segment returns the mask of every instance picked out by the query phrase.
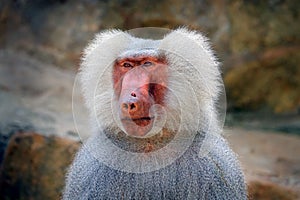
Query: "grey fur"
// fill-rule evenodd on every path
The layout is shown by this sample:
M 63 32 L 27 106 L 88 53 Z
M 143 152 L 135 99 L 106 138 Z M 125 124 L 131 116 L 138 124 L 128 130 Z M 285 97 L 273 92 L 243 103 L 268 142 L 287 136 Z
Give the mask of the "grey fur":
M 77 154 L 68 174 L 63 199 L 67 200 L 88 199 L 211 199 L 226 199 L 239 200 L 248 199 L 243 174 L 235 155 L 229 147 L 225 139 L 221 136 L 214 106 L 215 102 L 218 97 L 220 75 L 218 69 L 218 65 L 204 37 L 200 33 L 190 32 L 185 29 L 179 29 L 169 34 L 161 41 L 156 41 L 137 39 L 125 33 L 116 31 L 102 33 L 89 45 L 85 52 L 81 69 L 83 90 L 87 106 L 90 110 L 91 123 L 93 127 L 93 134 Z M 107 47 L 106 51 L 112 51 L 111 55 L 103 51 L 105 67 L 113 60 L 133 53 L 137 49 L 151 48 L 147 53 L 156 48 L 165 50 L 169 66 L 176 65 L 171 71 L 170 84 L 176 95 L 181 94 L 186 101 L 179 99 L 185 106 L 186 112 L 181 115 L 182 130 L 178 134 L 182 137 L 186 135 L 191 136 L 187 132 L 194 136 L 190 145 L 175 161 L 158 170 L 140 173 L 132 173 L 112 168 L 98 158 L 98 154 L 104 154 L 114 160 L 113 152 L 100 150 L 109 138 L 103 139 L 103 135 L 115 134 L 120 132 L 111 115 L 110 99 L 105 99 L 107 90 L 112 91 L 112 87 L 107 85 L 112 74 L 104 75 L 103 83 L 98 83 L 99 88 L 95 88 L 97 75 L 105 73 L 96 63 L 102 60 L 98 57 L 103 47 Z M 172 126 L 178 122 L 176 115 L 176 104 L 172 101 L 174 97 L 169 93 L 167 101 L 171 107 L 166 110 L 171 114 L 170 123 L 166 125 L 167 129 L 172 130 Z M 185 85 L 186 79 L 195 85 L 195 97 L 199 103 L 200 110 L 195 109 L 196 105 L 189 102 L 187 91 L 189 85 Z M 183 45 L 192 45 L 193 41 L 197 46 L 192 46 L 193 52 L 187 52 L 188 47 Z M 125 148 L 128 143 L 119 141 L 120 147 Z M 172 76 L 176 77 L 183 76 L 183 80 L 172 80 Z M 204 146 L 208 153 L 199 155 Z M 180 54 L 190 62 L 175 57 Z M 95 102 L 101 102 L 93 111 L 93 106 Z M 196 66 L 197 70 L 189 68 L 189 64 Z M 96 89 L 97 95 L 93 101 L 93 93 Z M 113 40 L 116 44 L 110 44 L 109 40 Z M 98 118 L 101 124 L 95 125 Z M 201 77 L 196 76 L 200 70 Z M 121 159 L 114 162 L 123 162 Z M 193 53 L 197 51 L 200 55 Z M 204 87 L 205 83 L 209 86 Z M 166 158 L 171 155 L 165 155 Z

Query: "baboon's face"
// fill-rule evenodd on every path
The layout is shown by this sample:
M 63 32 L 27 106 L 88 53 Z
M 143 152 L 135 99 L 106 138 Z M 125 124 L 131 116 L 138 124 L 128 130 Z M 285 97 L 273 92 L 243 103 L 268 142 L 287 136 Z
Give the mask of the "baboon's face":
M 146 135 L 152 128 L 155 116 L 151 110 L 151 106 L 155 104 L 164 105 L 167 85 L 167 74 L 168 68 L 165 59 L 148 56 L 134 56 L 123 58 L 116 60 L 113 70 L 113 77 L 114 91 L 118 101 L 119 116 L 123 126 L 127 134 L 133 136 L 142 137 Z

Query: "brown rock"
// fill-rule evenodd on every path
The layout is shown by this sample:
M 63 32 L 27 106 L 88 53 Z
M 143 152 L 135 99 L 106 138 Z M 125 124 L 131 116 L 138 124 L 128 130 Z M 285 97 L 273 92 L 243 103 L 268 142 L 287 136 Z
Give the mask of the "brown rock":
M 47 137 L 34 133 L 24 133 L 22 134 L 16 134 L 11 138 L 5 153 L 4 161 L 1 168 L 0 179 L 0 199 L 59 199 L 64 185 L 65 175 L 68 167 L 72 160 L 75 153 L 79 147 L 79 143 L 69 140 L 60 138 L 53 136 Z
M 255 181 L 253 181 L 248 184 L 249 199 L 252 200 L 295 200 L 297 199 L 297 195 L 293 192 L 290 190 L 271 183 Z
M 299 90 L 300 82 L 299 78 L 300 70 L 297 63 L 300 63 L 299 46 L 294 46 L 292 47 L 283 47 L 270 49 L 255 56 L 255 55 L 248 57 L 249 61 L 243 61 L 235 67 L 234 67 L 226 74 L 224 79 L 227 90 L 228 99 L 233 105 L 232 107 L 236 109 L 253 110 L 267 108 L 271 110 L 275 113 L 283 113 L 287 112 L 296 113 L 296 111 L 300 105 L 300 95 Z

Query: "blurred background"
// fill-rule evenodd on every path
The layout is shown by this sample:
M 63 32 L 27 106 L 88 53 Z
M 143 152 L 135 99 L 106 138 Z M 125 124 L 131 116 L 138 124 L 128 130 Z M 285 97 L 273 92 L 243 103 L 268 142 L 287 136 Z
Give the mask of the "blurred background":
M 85 129 L 86 117 L 84 108 L 78 108 L 78 127 L 74 127 L 72 111 L 72 92 L 75 76 L 78 69 L 82 50 L 97 32 L 111 28 L 125 30 L 142 27 L 160 27 L 172 29 L 183 26 L 200 31 L 208 37 L 220 61 L 227 95 L 227 114 L 224 134 L 239 157 L 245 172 L 250 193 L 252 199 L 300 199 L 300 12 L 300 2 L 296 0 L 255 0 L 251 1 L 241 0 L 150 0 L 141 1 L 135 0 L 1 0 L 0 4 L 0 162 L 1 166 L 0 183 L 0 199 L 58 199 L 62 189 L 66 169 L 79 145 L 77 129 Z M 73 99 L 78 104 L 83 103 L 80 94 L 74 94 Z

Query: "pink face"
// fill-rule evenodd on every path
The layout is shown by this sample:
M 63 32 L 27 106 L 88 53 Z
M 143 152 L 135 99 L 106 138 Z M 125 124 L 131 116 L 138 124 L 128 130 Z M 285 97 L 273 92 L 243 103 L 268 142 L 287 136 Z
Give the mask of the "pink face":
M 113 69 L 113 80 L 115 93 L 118 99 L 120 113 L 119 116 L 124 127 L 128 135 L 141 137 L 146 135 L 152 128 L 154 120 L 154 116 L 151 114 L 150 109 L 152 105 L 157 104 L 164 105 L 165 95 L 166 95 L 167 73 L 167 67 L 166 60 L 164 59 L 148 56 L 133 57 L 129 57 L 117 60 Z

